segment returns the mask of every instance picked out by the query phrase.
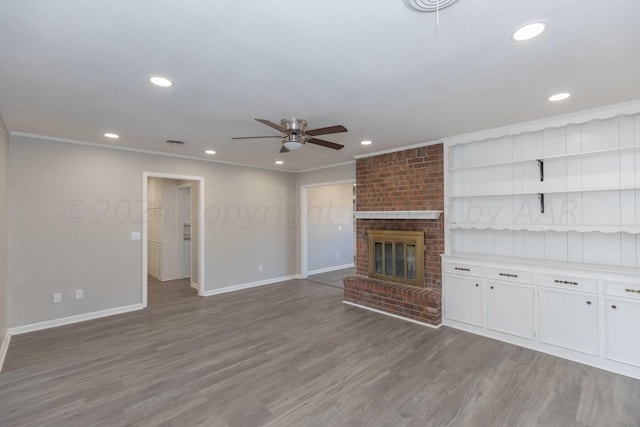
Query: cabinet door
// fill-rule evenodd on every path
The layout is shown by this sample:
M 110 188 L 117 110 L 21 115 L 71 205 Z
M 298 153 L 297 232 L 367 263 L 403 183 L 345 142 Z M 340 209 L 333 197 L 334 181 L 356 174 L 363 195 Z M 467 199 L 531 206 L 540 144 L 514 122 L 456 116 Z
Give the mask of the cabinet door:
M 598 355 L 598 300 L 596 296 L 579 293 L 558 291 L 549 289 L 540 289 L 539 294 L 539 341 L 561 347 L 594 355 Z
M 605 301 L 606 331 L 606 358 L 609 359 L 634 365 L 640 366 L 640 302 L 610 299 L 608 297 Z
M 535 296 L 533 287 L 496 282 L 488 282 L 486 294 L 486 325 L 488 329 L 530 339 L 534 339 L 534 306 Z
M 477 326 L 483 326 L 483 287 L 480 279 L 445 275 L 445 318 L 466 323 Z

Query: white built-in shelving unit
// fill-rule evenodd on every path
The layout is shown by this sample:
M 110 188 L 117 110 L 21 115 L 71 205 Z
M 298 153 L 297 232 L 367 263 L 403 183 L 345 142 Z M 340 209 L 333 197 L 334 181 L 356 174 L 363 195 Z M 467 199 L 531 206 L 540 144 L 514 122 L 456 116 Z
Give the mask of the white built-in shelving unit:
M 448 213 L 446 220 L 449 253 L 472 253 L 511 256 L 559 261 L 607 264 L 639 268 L 640 198 L 640 114 L 626 114 L 610 118 L 463 143 L 448 146 L 446 168 Z
M 640 318 L 640 102 L 597 112 L 518 126 L 445 140 L 445 253 L 443 257 L 443 324 L 640 378 L 640 342 L 637 337 Z

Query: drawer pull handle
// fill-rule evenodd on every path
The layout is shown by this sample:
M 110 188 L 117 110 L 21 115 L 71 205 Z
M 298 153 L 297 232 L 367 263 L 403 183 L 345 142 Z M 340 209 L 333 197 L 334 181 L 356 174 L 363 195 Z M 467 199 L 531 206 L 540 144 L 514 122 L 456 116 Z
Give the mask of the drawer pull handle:
M 640 293 L 640 290 L 632 289 L 625 289 L 625 292 L 634 293 Z
M 501 273 L 499 273 L 500 276 L 509 277 L 517 278 L 518 276 L 517 274 Z
M 612 305 L 611 308 L 613 309 L 617 309 L 617 306 L 616 305 Z
M 578 285 L 578 282 L 567 281 L 561 280 L 554 280 L 555 283 L 561 284 Z
M 455 267 L 454 266 L 454 270 L 461 271 L 465 271 L 469 272 L 470 270 L 469 268 Z

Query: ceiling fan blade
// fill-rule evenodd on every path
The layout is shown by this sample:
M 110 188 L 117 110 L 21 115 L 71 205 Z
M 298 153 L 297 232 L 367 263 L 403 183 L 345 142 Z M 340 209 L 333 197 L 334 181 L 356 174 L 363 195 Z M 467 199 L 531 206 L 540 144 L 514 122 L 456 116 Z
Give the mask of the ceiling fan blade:
M 306 142 L 337 150 L 344 148 L 344 145 L 339 144 L 319 139 L 313 138 L 309 138 Z
M 279 153 L 285 153 L 291 151 L 288 149 L 283 145 L 280 150 Z
M 281 132 L 286 133 L 286 129 L 277 124 L 265 119 L 254 119 L 259 122 L 275 129 Z
M 284 137 L 280 136 L 252 136 L 248 137 L 236 137 L 230 138 L 235 140 L 242 139 L 250 139 L 269 138 L 278 138 L 282 139 Z
M 306 134 L 312 136 L 339 133 L 346 132 L 348 131 L 344 126 L 340 125 L 334 125 L 336 126 L 332 126 L 323 128 L 314 129 L 306 131 Z

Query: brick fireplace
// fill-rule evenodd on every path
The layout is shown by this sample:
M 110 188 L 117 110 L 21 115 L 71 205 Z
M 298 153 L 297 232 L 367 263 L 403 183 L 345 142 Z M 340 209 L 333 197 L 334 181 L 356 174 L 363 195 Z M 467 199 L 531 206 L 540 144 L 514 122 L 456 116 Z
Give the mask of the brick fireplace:
M 444 211 L 443 144 L 438 144 L 358 159 L 356 163 L 356 209 L 357 213 L 410 211 L 408 215 L 398 219 L 379 218 L 374 215 L 374 219 L 356 219 L 356 276 L 345 277 L 345 302 L 362 306 L 428 324 L 437 325 L 441 323 L 441 265 L 440 256 L 444 251 L 444 222 L 442 214 L 435 219 L 412 219 L 411 211 Z M 369 277 L 369 230 L 419 231 L 424 233 L 424 282 L 422 287 L 376 278 Z

